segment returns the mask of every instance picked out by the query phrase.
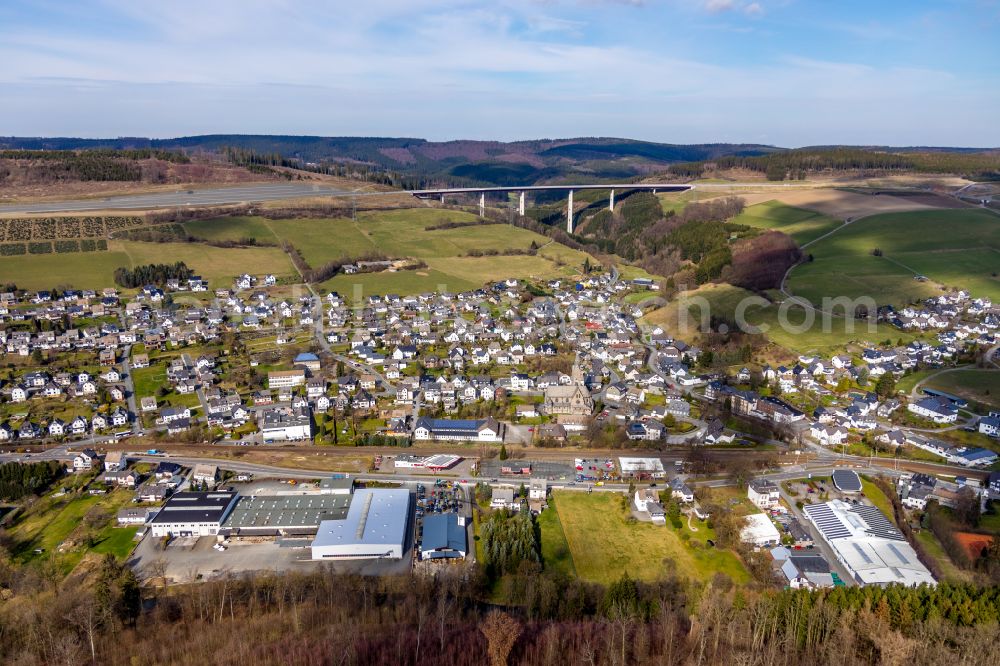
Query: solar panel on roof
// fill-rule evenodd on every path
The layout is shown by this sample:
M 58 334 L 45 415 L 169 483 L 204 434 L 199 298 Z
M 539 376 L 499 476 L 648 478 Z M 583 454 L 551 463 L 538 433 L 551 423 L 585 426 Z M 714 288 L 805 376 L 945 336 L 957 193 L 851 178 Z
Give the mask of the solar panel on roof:
M 834 485 L 843 492 L 859 492 L 862 488 L 861 481 L 857 473 L 851 470 L 835 470 L 832 475 Z

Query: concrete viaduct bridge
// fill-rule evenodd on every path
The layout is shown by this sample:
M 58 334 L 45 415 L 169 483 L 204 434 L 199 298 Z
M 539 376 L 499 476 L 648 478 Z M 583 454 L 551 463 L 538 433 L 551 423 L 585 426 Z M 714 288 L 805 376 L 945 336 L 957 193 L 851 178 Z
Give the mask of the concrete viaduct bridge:
M 538 191 L 568 191 L 567 218 L 567 233 L 573 233 L 573 200 L 574 190 L 610 190 L 609 209 L 614 210 L 616 190 L 636 190 L 656 192 L 660 191 L 677 192 L 692 189 L 694 185 L 663 183 L 652 184 L 646 183 L 634 183 L 618 184 L 580 185 L 536 185 L 501 187 L 442 188 L 438 189 L 410 190 L 409 194 L 422 199 L 439 198 L 443 205 L 446 195 L 471 194 L 480 194 L 479 205 L 480 216 L 485 216 L 486 203 L 485 199 L 486 193 L 519 193 L 519 201 L 518 212 L 523 217 L 525 213 L 525 192 Z

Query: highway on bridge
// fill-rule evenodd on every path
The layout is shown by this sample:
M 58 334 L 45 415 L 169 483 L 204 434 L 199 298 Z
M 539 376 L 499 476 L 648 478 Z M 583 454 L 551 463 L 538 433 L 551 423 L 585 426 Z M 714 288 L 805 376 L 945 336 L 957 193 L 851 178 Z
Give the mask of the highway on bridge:
M 335 188 L 315 183 L 281 183 L 277 184 L 259 184 L 203 189 L 178 188 L 174 190 L 149 193 L 53 201 L 0 204 L 0 213 L 35 213 L 80 212 L 103 210 L 137 210 L 237 204 L 314 197 L 349 198 L 408 194 L 421 198 L 460 194 L 544 191 L 557 190 L 565 191 L 599 189 L 675 191 L 689 189 L 690 185 L 634 183 L 617 184 L 547 185 L 530 185 L 506 187 L 450 188 L 405 191 L 401 190 L 376 191 L 372 190 L 350 190 Z

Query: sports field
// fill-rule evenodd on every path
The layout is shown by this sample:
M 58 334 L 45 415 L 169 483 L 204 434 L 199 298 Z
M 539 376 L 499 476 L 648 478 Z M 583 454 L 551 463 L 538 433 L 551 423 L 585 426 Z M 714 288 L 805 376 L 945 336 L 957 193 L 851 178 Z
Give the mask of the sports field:
M 790 236 L 801 246 L 835 229 L 843 223 L 839 220 L 817 212 L 791 206 L 773 200 L 747 207 L 742 214 L 733 218 L 731 222 L 757 228 L 780 231 Z
M 613 493 L 554 492 L 555 506 L 571 555 L 576 574 L 584 580 L 606 584 L 616 581 L 625 573 L 636 579 L 655 580 L 668 574 L 673 574 L 699 582 L 710 580 L 716 573 L 724 573 L 738 583 L 749 582 L 749 575 L 734 552 L 709 548 L 705 543 L 707 528 L 691 533 L 685 526 L 680 530 L 643 522 L 629 523 L 621 506 L 621 497 Z M 543 526 L 542 538 L 544 554 L 547 538 Z M 680 535 L 686 531 L 690 537 L 686 542 Z
M 872 296 L 881 304 L 900 304 L 940 293 L 939 285 L 965 289 L 975 296 L 1000 300 L 1000 216 L 977 209 L 951 209 L 885 214 L 862 219 L 811 246 L 809 250 L 815 260 L 796 267 L 790 274 L 787 286 L 791 292 L 817 303 L 824 297 L 846 296 L 851 297 Z M 917 275 L 927 276 L 928 281 L 922 282 L 915 279 Z M 872 256 L 877 247 L 884 256 Z

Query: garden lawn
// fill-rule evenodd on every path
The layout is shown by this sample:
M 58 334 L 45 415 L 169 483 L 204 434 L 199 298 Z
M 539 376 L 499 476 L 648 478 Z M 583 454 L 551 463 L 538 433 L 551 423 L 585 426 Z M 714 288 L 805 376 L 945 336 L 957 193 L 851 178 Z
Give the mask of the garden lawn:
M 626 521 L 626 512 L 622 509 L 620 495 L 610 493 L 554 492 L 554 496 L 559 519 L 562 525 L 577 575 L 584 580 L 605 584 L 618 580 L 625 573 L 636 579 L 654 580 L 669 574 L 674 574 L 701 582 L 709 580 L 717 573 L 725 573 L 737 583 L 747 582 L 750 577 L 734 552 L 684 544 L 680 536 L 682 531 L 649 523 L 630 523 Z

